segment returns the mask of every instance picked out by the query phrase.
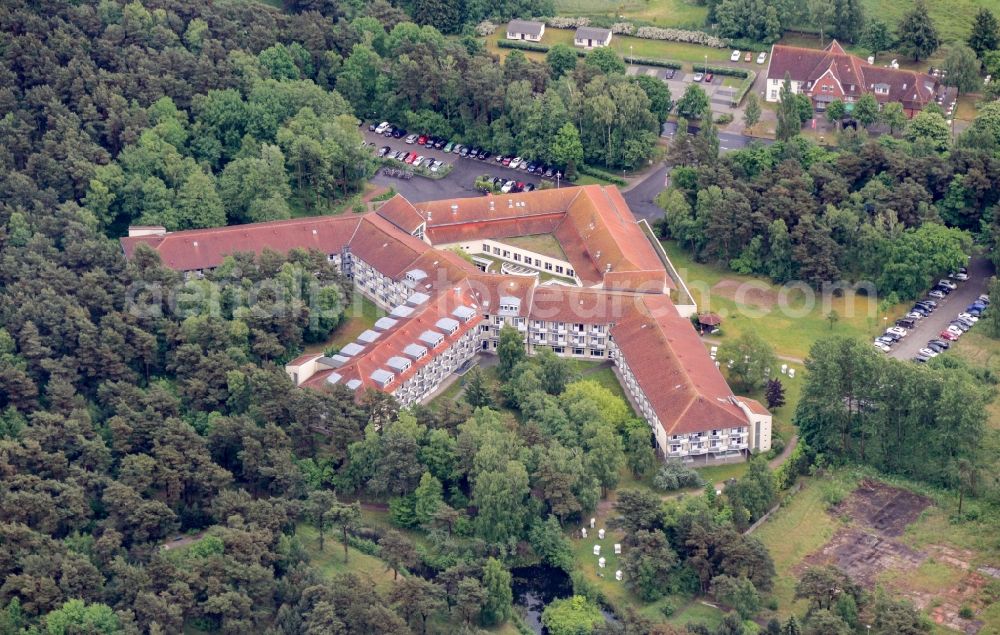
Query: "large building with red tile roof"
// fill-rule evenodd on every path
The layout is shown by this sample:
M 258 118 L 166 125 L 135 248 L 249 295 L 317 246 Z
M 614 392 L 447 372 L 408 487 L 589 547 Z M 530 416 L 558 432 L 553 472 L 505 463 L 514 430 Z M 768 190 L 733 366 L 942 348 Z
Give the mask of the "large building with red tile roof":
M 647 236 L 616 189 L 588 186 L 502 196 L 444 200 L 413 205 L 398 195 L 370 214 L 303 219 L 180 232 L 148 227 L 135 228 L 121 243 L 127 258 L 142 244 L 159 253 L 165 265 L 195 275 L 220 265 L 227 256 L 239 252 L 288 251 L 297 247 L 319 251 L 386 313 L 353 341 L 331 355 L 307 354 L 288 362 L 285 370 L 295 385 L 320 390 L 337 385 L 360 394 L 369 389 L 391 393 L 404 407 L 425 401 L 456 371 L 470 365 L 478 352 L 496 352 L 501 327 L 510 326 L 521 332 L 528 353 L 546 349 L 565 356 L 611 361 L 637 412 L 649 422 L 662 455 L 677 457 L 723 457 L 770 448 L 771 416 L 758 402 L 734 395 L 688 319 L 695 309 L 688 301 L 679 307 L 670 297 L 686 291 L 657 243 Z M 498 260 L 506 273 L 491 271 Z
M 863 94 L 872 94 L 880 104 L 895 102 L 901 103 L 907 115 L 911 117 L 944 93 L 937 80 L 928 74 L 870 64 L 865 60 L 848 54 L 835 39 L 823 50 L 773 44 L 767 74 L 765 96 L 767 101 L 776 102 L 780 100 L 780 89 L 787 73 L 793 92 L 808 95 L 817 111 L 824 111 L 829 103 L 838 100 L 847 104 L 855 103 Z

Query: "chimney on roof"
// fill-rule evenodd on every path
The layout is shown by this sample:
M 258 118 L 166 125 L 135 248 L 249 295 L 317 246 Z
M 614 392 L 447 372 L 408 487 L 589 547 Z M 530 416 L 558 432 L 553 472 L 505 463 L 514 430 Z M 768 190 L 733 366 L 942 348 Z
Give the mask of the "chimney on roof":
M 508 208 L 513 208 L 513 201 L 512 199 L 508 199 Z
M 606 272 L 609 273 L 612 271 L 612 265 L 611 263 L 607 263 L 606 268 Z
M 489 207 L 490 211 L 494 211 L 495 209 L 495 203 L 493 199 L 491 198 L 489 202 Z
M 432 212 L 429 210 L 428 209 L 427 216 L 427 221 L 428 223 L 431 222 L 432 218 Z
M 451 206 L 451 210 L 453 215 L 457 215 L 458 209 L 458 205 L 456 204 L 452 204 Z

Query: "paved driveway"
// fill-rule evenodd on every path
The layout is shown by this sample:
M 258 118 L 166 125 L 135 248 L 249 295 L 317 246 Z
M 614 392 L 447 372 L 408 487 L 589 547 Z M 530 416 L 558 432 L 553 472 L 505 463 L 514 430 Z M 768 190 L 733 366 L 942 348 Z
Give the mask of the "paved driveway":
M 888 354 L 897 359 L 912 359 L 920 348 L 924 347 L 928 341 L 935 338 L 960 313 L 980 295 L 987 292 L 988 280 L 993 274 L 992 263 L 987 258 L 975 257 L 968 264 L 969 280 L 957 283 L 959 287 L 938 303 L 938 308 L 929 316 L 918 321 L 916 326 L 909 334 L 893 347 Z M 977 325 L 973 329 L 982 328 Z

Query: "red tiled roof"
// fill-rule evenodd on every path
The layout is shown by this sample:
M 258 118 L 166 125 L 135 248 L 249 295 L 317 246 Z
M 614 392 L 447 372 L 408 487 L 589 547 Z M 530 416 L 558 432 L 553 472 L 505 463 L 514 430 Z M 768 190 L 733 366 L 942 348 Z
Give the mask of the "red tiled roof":
M 362 222 L 350 243 L 350 251 L 385 275 L 396 280 L 407 270 L 411 269 L 414 261 L 432 248 L 421 240 L 399 231 L 390 222 L 375 214 L 364 215 Z
M 846 53 L 835 40 L 827 48 L 822 50 L 782 45 L 773 45 L 768 74 L 768 80 L 782 80 L 787 72 L 791 80 L 804 83 L 803 90 L 811 93 L 814 83 L 828 73 L 839 85 L 844 95 L 857 98 L 866 93 L 872 93 L 880 103 L 896 101 L 911 109 L 920 108 L 934 98 L 937 81 L 929 75 L 912 71 L 871 65 L 860 58 Z M 874 93 L 874 84 L 885 84 L 889 91 L 886 95 Z
M 636 380 L 655 411 L 667 435 L 749 425 L 742 410 L 732 402 L 733 394 L 721 373 L 709 356 L 689 320 L 681 317 L 666 296 L 642 296 L 642 309 L 613 327 L 611 332 Z
M 171 268 L 186 271 L 218 267 L 227 255 L 239 252 L 262 253 L 266 248 L 283 254 L 296 248 L 317 250 L 328 254 L 337 253 L 350 242 L 362 220 L 358 215 L 337 217 L 316 217 L 206 229 L 191 230 L 157 235 L 120 238 L 126 258 L 130 258 L 138 244 L 146 244 L 158 252 L 164 265 Z
M 401 195 L 398 194 L 386 202 L 375 212 L 380 216 L 390 222 L 398 228 L 408 234 L 413 234 L 425 220 L 421 216 L 410 202 Z
M 561 211 L 556 213 L 534 215 L 529 217 L 510 218 L 482 221 L 471 221 L 438 226 L 427 229 L 427 237 L 435 244 L 448 244 L 485 239 L 500 239 L 521 236 L 552 233 L 565 216 Z
M 601 290 L 576 288 L 559 285 L 539 286 L 534 291 L 529 317 L 534 320 L 553 321 L 569 323 L 604 324 L 617 322 L 633 314 L 642 301 L 639 295 L 623 293 L 613 293 Z
M 395 371 L 386 364 L 390 358 L 398 356 L 405 357 L 404 348 L 413 343 L 428 346 L 418 339 L 423 332 L 429 330 L 441 332 L 435 325 L 440 318 L 451 317 L 452 311 L 461 305 L 471 306 L 470 289 L 466 286 L 453 291 L 442 292 L 378 341 L 357 358 L 339 369 L 324 370 L 316 373 L 301 385 L 316 389 L 326 386 L 326 378 L 336 371 L 342 377 L 338 384 L 344 384 L 352 378 L 357 378 L 362 382 L 355 395 L 360 397 L 366 388 L 374 388 L 388 392 L 394 391 L 420 368 L 430 362 L 436 353 L 444 350 L 470 330 L 475 328 L 484 318 L 478 313 L 465 322 L 459 321 L 459 328 L 452 334 L 441 334 L 445 336 L 439 344 L 418 360 L 411 360 L 410 366 L 402 372 Z M 371 378 L 371 374 L 379 369 L 388 370 L 394 374 L 393 380 L 383 388 L 379 388 Z
M 507 274 L 492 274 L 479 272 L 468 276 L 466 282 L 470 290 L 475 308 L 482 313 L 497 314 L 500 299 L 506 297 L 514 297 L 520 300 L 520 307 L 519 316 L 526 316 L 529 312 L 536 281 L 535 276 L 523 276 Z
M 736 398 L 746 405 L 752 413 L 760 415 L 771 415 L 770 411 L 765 406 L 755 399 L 740 396 Z

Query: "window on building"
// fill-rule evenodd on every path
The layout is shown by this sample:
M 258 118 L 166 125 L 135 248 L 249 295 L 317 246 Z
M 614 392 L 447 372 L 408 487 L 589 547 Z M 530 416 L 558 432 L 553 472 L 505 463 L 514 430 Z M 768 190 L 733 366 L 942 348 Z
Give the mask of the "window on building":
M 557 354 L 561 354 L 565 352 L 563 347 L 553 347 L 553 352 Z
M 573 276 L 575 275 L 573 270 L 571 269 L 567 269 L 566 271 L 567 275 L 572 277 Z
M 584 353 L 583 349 L 581 348 L 574 348 L 573 350 L 573 354 L 576 355 L 583 355 Z
M 771 90 L 769 95 L 769 99 L 772 101 L 777 100 L 778 95 L 776 90 Z
M 504 258 L 508 258 L 510 257 L 510 253 L 508 250 L 504 250 L 502 253 L 502 254 Z
M 493 247 L 493 254 L 496 255 L 500 255 L 501 251 L 498 247 Z
M 534 259 L 534 265 L 535 267 L 539 267 L 541 266 L 541 262 L 540 259 Z
M 593 357 L 603 357 L 604 355 L 603 351 L 602 350 L 592 349 L 589 354 Z
M 562 266 L 557 265 L 555 268 L 556 273 L 561 274 L 565 271 L 564 270 Z
M 552 270 L 552 264 L 547 262 L 544 264 L 545 270 L 550 271 Z
M 490 247 L 489 245 L 484 243 L 482 246 L 482 251 L 486 253 L 489 253 L 490 251 Z

